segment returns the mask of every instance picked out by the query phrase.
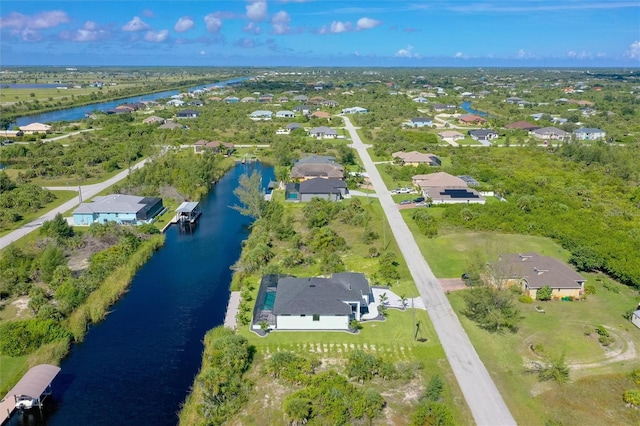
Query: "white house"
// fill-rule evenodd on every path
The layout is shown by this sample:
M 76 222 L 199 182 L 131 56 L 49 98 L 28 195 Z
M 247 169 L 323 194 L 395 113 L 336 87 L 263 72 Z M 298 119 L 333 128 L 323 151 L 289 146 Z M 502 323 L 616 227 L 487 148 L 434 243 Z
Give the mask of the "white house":
M 295 117 L 295 113 L 292 111 L 286 110 L 276 111 L 276 118 L 291 118 Z
M 319 139 L 334 139 L 338 137 L 336 130 L 330 128 L 325 126 L 322 126 L 311 129 L 309 132 L 309 135 L 315 137 Z
M 599 140 L 605 138 L 606 134 L 603 130 L 596 128 L 579 128 L 573 132 L 578 140 Z
M 356 106 L 357 107 L 353 107 L 342 109 L 342 113 L 345 114 L 363 114 L 368 112 L 368 110 L 364 108 Z
M 632 313 L 632 323 L 638 327 L 639 329 L 640 327 L 640 309 L 637 310 Z
M 261 329 L 261 321 L 266 321 L 273 330 L 348 330 L 351 320 L 361 321 L 363 314 L 367 313 L 369 304 L 373 302 L 373 298 L 369 284 L 364 274 L 358 273 L 346 272 L 344 273 L 335 273 L 329 278 L 316 277 L 302 278 L 269 275 L 263 277 L 255 306 L 252 329 Z
M 172 99 L 165 104 L 168 106 L 175 106 L 177 107 L 182 106 L 186 103 L 185 102 L 179 99 Z
M 137 225 L 151 222 L 159 214 L 164 210 L 162 199 L 153 197 L 142 197 L 130 195 L 116 194 L 95 197 L 92 202 L 80 204 L 73 213 L 73 218 L 75 226 L 89 226 L 93 223 L 98 223 L 115 222 L 121 224 Z
M 272 118 L 273 112 L 265 110 L 258 110 L 251 113 L 250 118 L 253 120 L 271 120 Z
M 37 123 L 33 123 L 23 126 L 21 126 L 18 128 L 26 134 L 34 134 L 42 132 L 45 133 L 51 130 L 52 126 L 45 124 L 39 123 L 35 122 Z
M 410 122 L 408 124 L 409 126 L 415 128 L 430 127 L 434 124 L 431 118 L 423 117 L 419 117 L 417 118 L 412 118 Z

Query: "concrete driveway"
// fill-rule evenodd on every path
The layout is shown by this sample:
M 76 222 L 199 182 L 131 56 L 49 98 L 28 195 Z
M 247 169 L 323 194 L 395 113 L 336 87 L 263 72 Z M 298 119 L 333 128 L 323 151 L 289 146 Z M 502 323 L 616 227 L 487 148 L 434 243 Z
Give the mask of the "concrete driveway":
M 413 236 L 397 208 L 367 150 L 368 146 L 363 144 L 355 128 L 347 116 L 341 116 L 352 139 L 352 147 L 357 150 L 365 168 L 377 193 L 391 229 L 414 280 L 456 378 L 477 425 L 517 425 L 494 383 L 466 334 L 435 276 L 420 251 Z

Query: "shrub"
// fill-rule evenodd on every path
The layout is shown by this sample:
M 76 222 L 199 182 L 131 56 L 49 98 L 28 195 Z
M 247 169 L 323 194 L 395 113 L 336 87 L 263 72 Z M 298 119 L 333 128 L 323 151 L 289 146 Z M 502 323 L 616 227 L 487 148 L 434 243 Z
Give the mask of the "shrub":
M 625 391 L 623 395 L 623 399 L 625 403 L 630 404 L 637 407 L 640 406 L 640 390 L 636 389 L 632 389 Z
M 546 381 L 551 380 L 561 385 L 565 383 L 569 380 L 569 369 L 565 362 L 565 355 L 563 354 L 551 360 L 548 365 L 540 369 L 538 373 L 538 377 L 540 381 Z
M 552 296 L 552 290 L 549 285 L 545 285 L 537 291 L 536 296 L 537 299 L 541 301 L 546 301 L 551 300 Z
M 523 295 L 518 298 L 519 302 L 529 304 L 533 303 L 533 298 L 527 295 Z
M 596 287 L 593 285 L 589 285 L 585 286 L 585 294 L 596 294 Z
M 636 369 L 631 373 L 631 377 L 637 385 L 640 385 L 640 369 Z
M 51 320 L 30 319 L 28 320 L 12 321 L 5 323 L 0 326 L 0 354 L 10 356 L 19 356 L 26 355 L 43 345 L 54 341 L 71 338 L 71 334 L 61 326 L 58 322 Z

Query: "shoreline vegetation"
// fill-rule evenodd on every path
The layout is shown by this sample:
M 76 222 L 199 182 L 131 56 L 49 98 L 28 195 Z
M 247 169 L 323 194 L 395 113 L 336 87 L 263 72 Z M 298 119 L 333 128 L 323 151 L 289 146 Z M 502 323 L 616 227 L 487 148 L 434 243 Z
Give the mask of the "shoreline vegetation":
M 118 266 L 105 276 L 99 285 L 87 295 L 86 299 L 59 322 L 64 332 L 59 339 L 40 346 L 31 352 L 16 358 L 16 362 L 11 364 L 12 372 L 3 372 L 0 388 L 2 395 L 16 383 L 29 368 L 41 363 L 60 364 L 73 348 L 73 344 L 82 342 L 91 325 L 99 322 L 107 316 L 109 308 L 125 294 L 136 273 L 164 243 L 165 237 L 156 226 L 164 225 L 164 217 L 157 224 L 142 226 L 140 230 L 152 231 L 127 258 L 125 263 Z M 197 156 L 195 162 L 192 153 L 187 152 L 176 158 L 168 153 L 169 159 L 162 157 L 145 167 L 134 172 L 127 184 L 130 190 L 132 186 L 149 189 L 149 185 L 161 185 L 153 180 L 168 165 L 163 162 L 168 160 L 174 167 L 188 169 L 185 162 L 189 162 L 193 169 L 201 170 L 203 179 L 202 184 L 191 182 L 188 186 L 180 185 L 179 176 L 174 174 L 175 181 L 167 181 L 163 183 L 177 185 L 181 190 L 192 194 L 193 199 L 199 199 L 207 194 L 221 177 L 231 169 L 236 162 L 221 157 Z M 108 256 L 114 254 L 113 249 L 117 246 L 111 246 L 95 255 L 102 256 L 103 251 Z M 119 183 L 112 188 L 118 191 L 124 189 Z M 174 214 L 168 209 L 164 216 Z M 105 266 L 109 268 L 110 261 L 106 260 Z M 62 291 L 57 287 L 56 296 Z M 42 320 L 33 318 L 37 322 Z M 3 321 L 1 324 L 11 323 Z M 40 318 L 39 312 L 36 318 Z M 209 182 L 208 186 L 203 184 Z

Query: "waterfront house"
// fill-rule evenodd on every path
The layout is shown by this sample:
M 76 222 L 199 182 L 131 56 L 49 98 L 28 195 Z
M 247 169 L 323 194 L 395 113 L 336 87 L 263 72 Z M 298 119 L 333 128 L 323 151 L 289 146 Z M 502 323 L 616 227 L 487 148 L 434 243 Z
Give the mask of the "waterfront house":
M 310 201 L 314 198 L 319 198 L 332 201 L 338 201 L 343 199 L 349 194 L 346 184 L 343 180 L 335 178 L 325 178 L 317 177 L 297 183 L 288 183 L 285 187 L 285 201 L 294 202 L 306 202 Z
M 484 118 L 474 114 L 463 114 L 458 117 L 458 119 L 462 124 L 471 125 L 479 125 L 484 123 L 487 121 Z
M 135 225 L 152 222 L 156 216 L 160 214 L 164 209 L 163 203 L 161 198 L 136 196 L 119 194 L 110 194 L 110 195 L 94 197 L 92 202 L 80 204 L 73 213 L 73 218 L 75 226 L 88 226 L 94 223 L 100 223 L 115 222 L 120 224 Z
M 52 127 L 52 126 L 46 124 L 35 122 L 24 126 L 20 126 L 19 129 L 25 134 L 30 134 L 45 133 L 51 131 Z
M 302 181 L 319 177 L 327 179 L 329 178 L 340 179 L 344 178 L 344 169 L 342 165 L 331 161 L 326 161 L 322 159 L 330 157 L 325 157 L 317 156 L 318 160 L 308 160 L 308 158 L 317 158 L 315 157 L 308 157 L 307 159 L 303 159 L 294 164 L 291 171 L 290 177 L 295 180 Z
M 344 272 L 334 273 L 329 278 L 321 277 L 298 278 L 284 275 L 267 275 L 262 278 L 256 302 L 252 324 L 252 329 L 259 330 L 262 322 L 266 322 L 272 330 L 349 330 L 351 321 L 361 321 L 363 315 L 369 312 L 369 305 L 375 302 L 367 279 L 362 273 Z

